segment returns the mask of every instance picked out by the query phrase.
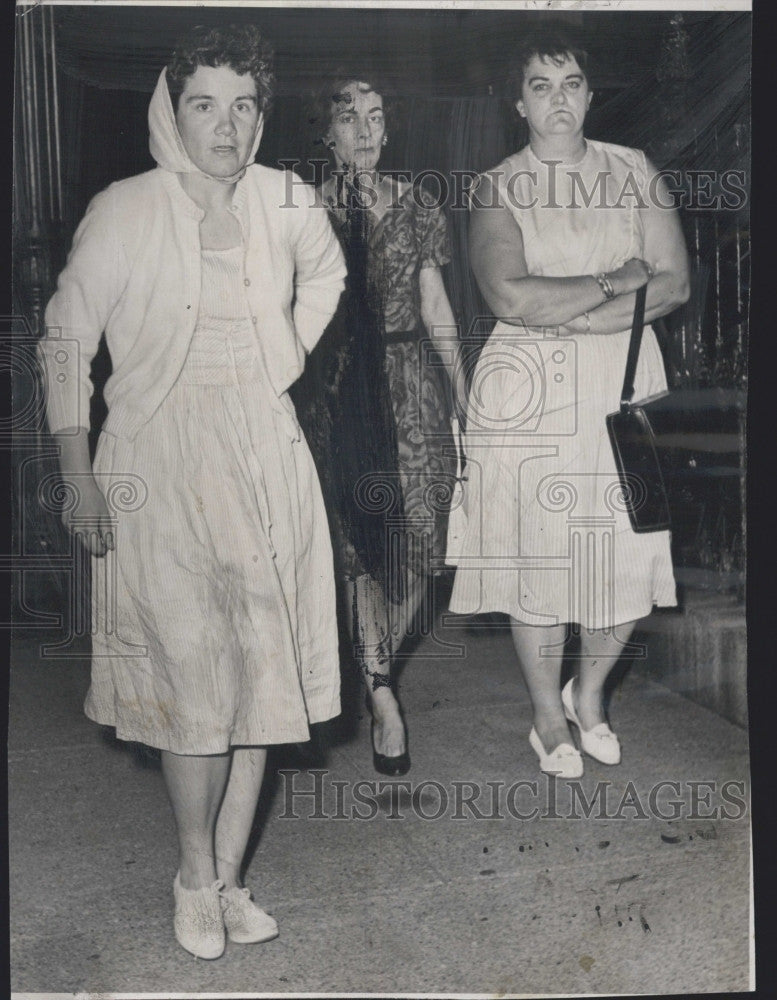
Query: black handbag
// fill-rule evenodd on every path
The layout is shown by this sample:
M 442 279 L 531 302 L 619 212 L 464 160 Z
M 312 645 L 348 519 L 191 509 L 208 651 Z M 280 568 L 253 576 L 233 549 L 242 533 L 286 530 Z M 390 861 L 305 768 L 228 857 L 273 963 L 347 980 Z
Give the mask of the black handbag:
M 636 370 L 643 332 L 646 286 L 642 286 L 637 292 L 630 340 L 619 411 L 607 415 L 606 422 L 625 503 L 633 531 L 639 533 L 667 530 L 671 526 L 667 490 L 660 460 L 659 430 L 662 420 L 673 408 L 667 404 L 673 393 L 666 391 L 638 402 L 632 402 Z

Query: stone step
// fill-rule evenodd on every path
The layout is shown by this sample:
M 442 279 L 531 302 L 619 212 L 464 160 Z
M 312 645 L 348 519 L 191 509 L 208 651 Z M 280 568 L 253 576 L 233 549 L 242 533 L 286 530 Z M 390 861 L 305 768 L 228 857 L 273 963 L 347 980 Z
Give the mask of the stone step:
M 731 595 L 697 591 L 686 591 L 681 609 L 656 612 L 640 624 L 632 641 L 645 643 L 647 653 L 643 668 L 645 675 L 717 713 L 737 725 L 747 728 L 747 633 L 744 607 Z

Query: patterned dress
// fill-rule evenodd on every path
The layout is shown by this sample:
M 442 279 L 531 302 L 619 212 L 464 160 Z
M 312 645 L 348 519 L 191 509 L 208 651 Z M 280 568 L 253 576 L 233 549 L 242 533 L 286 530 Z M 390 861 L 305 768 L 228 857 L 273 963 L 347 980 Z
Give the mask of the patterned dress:
M 354 580 L 367 573 L 379 579 L 386 570 L 387 547 L 398 541 L 402 561 L 415 575 L 424 575 L 443 564 L 445 537 L 444 496 L 449 493 L 455 464 L 450 455 L 449 408 L 445 372 L 435 352 L 430 352 L 421 318 L 420 269 L 445 265 L 450 259 L 446 219 L 422 192 L 404 191 L 378 222 L 368 211 L 361 218 L 366 264 L 364 284 L 358 285 L 359 261 L 354 252 L 354 229 L 348 213 L 330 203 L 330 217 L 349 261 L 348 287 L 337 314 L 309 359 L 305 374 L 293 391 L 294 401 L 318 468 L 330 514 L 336 562 L 341 577 Z M 356 490 L 356 507 L 372 512 L 374 523 L 375 546 L 363 545 L 346 506 Z M 388 596 L 397 599 L 399 589 L 387 588 Z

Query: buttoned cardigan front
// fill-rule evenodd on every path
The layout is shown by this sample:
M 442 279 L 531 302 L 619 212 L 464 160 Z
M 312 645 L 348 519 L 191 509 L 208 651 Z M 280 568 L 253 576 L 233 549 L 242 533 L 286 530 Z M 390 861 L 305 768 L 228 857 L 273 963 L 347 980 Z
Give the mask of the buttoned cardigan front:
M 103 431 L 130 439 L 149 420 L 173 386 L 185 360 L 198 316 L 201 265 L 199 225 L 205 214 L 184 191 L 175 173 L 158 168 L 113 184 L 94 198 L 76 232 L 67 263 L 45 313 L 46 332 L 39 346 L 44 372 L 50 432 L 89 426 L 90 366 L 104 331 L 114 369 L 103 390 L 108 412 Z M 280 397 L 303 371 L 305 356 L 317 342 L 334 312 L 344 285 L 345 262 L 325 209 L 317 201 L 314 190 L 293 173 L 252 164 L 237 183 L 231 207 L 240 224 L 244 240 L 246 300 L 274 392 Z

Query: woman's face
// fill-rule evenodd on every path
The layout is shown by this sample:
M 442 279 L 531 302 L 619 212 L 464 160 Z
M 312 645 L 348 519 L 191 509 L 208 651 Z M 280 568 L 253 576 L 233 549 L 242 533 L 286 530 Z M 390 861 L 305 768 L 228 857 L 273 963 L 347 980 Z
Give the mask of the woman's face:
M 369 88 L 369 84 L 350 81 L 331 103 L 331 121 L 325 139 L 333 151 L 338 168 L 355 170 L 374 170 L 380 158 L 385 130 L 385 122 L 382 97 Z
M 255 82 L 250 74 L 239 75 L 227 66 L 199 66 L 193 75 L 186 79 L 184 89 L 179 97 L 176 121 L 185 149 L 193 163 L 204 173 L 217 177 L 227 177 L 239 171 L 246 163 L 252 148 L 259 120 L 259 109 Z
M 586 114 L 593 95 L 589 89 L 587 81 L 575 58 L 569 55 L 559 64 L 552 58 L 534 55 L 525 68 L 521 96 L 516 105 L 519 114 L 526 119 L 530 129 L 533 133 L 543 137 L 578 133 L 582 130 Z

